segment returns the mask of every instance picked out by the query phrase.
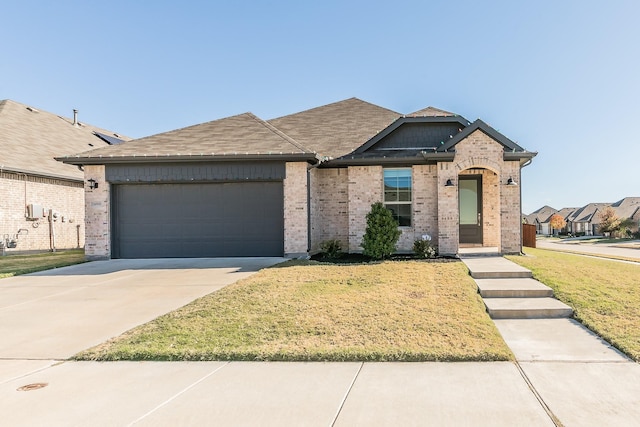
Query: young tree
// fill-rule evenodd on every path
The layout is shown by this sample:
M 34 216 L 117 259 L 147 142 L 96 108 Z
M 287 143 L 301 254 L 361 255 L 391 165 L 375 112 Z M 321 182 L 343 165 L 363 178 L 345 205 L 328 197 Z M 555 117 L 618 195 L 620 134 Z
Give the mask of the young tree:
M 371 205 L 371 211 L 367 214 L 366 219 L 367 224 L 362 244 L 364 256 L 365 255 L 378 260 L 388 257 L 396 251 L 396 244 L 402 232 L 398 228 L 398 224 L 389 210 L 379 201 Z
M 605 232 L 614 233 L 619 230 L 622 221 L 617 216 L 614 209 L 610 207 L 607 207 L 601 211 L 599 215 L 600 223 L 599 228 L 601 232 Z
M 549 222 L 551 227 L 556 230 L 560 230 L 566 226 L 566 222 L 564 218 L 560 215 L 559 214 L 555 214 L 553 215 L 552 215 Z

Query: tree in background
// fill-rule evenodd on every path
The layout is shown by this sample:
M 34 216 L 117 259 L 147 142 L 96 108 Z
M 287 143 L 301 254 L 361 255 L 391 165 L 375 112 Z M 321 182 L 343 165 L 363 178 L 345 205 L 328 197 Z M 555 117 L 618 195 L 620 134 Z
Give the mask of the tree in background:
M 552 215 L 549 222 L 551 227 L 552 227 L 552 230 L 558 230 L 558 231 L 565 227 L 567 223 L 566 222 L 564 218 L 560 215 L 559 214 L 556 214 Z
M 600 232 L 605 233 L 609 233 L 613 234 L 617 232 L 620 228 L 622 221 L 616 214 L 614 209 L 610 207 L 606 207 L 599 213 L 599 217 L 600 221 L 599 228 Z
M 398 224 L 390 211 L 381 202 L 377 202 L 371 205 L 371 210 L 366 217 L 366 229 L 362 244 L 364 256 L 365 255 L 378 260 L 388 257 L 396 251 L 396 244 L 400 236 L 401 232 L 398 228 Z

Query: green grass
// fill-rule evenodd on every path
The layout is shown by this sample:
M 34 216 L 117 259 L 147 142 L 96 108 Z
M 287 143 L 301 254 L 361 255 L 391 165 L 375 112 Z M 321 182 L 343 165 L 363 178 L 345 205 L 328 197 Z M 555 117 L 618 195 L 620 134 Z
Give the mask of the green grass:
M 510 256 L 509 259 L 531 270 L 535 278 L 552 288 L 557 298 L 574 308 L 575 318 L 636 361 L 640 361 L 640 265 L 630 264 L 540 249 L 525 248 L 525 253 L 530 256 Z
M 0 257 L 0 278 L 8 277 L 72 265 L 85 262 L 84 250 L 71 250 L 69 251 L 63 251 L 52 253 L 48 253 L 24 255 L 8 255 Z
M 330 265 L 311 261 L 289 263 L 279 267 L 265 269 L 253 276 L 207 296 L 76 356 L 80 360 L 256 360 L 319 361 L 460 361 L 511 360 L 513 356 L 485 311 L 483 304 L 465 266 L 460 262 L 440 263 L 412 261 L 351 265 Z

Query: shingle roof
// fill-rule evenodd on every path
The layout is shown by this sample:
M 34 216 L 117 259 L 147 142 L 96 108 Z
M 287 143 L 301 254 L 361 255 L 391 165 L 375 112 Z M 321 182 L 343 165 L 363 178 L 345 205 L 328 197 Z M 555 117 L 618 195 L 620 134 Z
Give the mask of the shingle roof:
M 64 164 L 56 161 L 55 157 L 81 152 L 92 148 L 91 143 L 95 147 L 101 147 L 109 145 L 93 133 L 117 136 L 112 132 L 83 123 L 76 126 L 72 125 L 74 120 L 44 111 L 10 100 L 2 100 L 0 105 L 0 169 L 2 170 L 73 179 L 83 179 L 83 173 L 76 166 Z M 128 140 L 129 138 L 117 135 L 119 139 Z
M 609 203 L 590 203 L 581 208 L 577 209 L 574 213 L 569 216 L 569 220 L 573 222 L 590 222 L 594 224 L 600 224 L 599 216 L 597 214 L 602 211 L 605 207 L 611 206 Z
M 242 157 L 260 155 L 278 155 L 282 154 L 305 155 L 309 157 L 315 157 L 313 151 L 300 144 L 270 124 L 250 113 L 246 113 L 146 137 L 123 144 L 97 149 L 61 159 L 65 162 L 79 160 L 85 158 L 110 158 L 116 160 L 120 158 L 182 158 L 188 157 L 199 158 L 219 158 Z
M 352 152 L 371 138 L 391 124 L 401 115 L 393 111 L 361 100 L 356 97 L 293 114 L 269 120 L 270 123 L 300 143 L 311 148 L 323 156 L 336 158 Z
M 438 117 L 455 116 L 456 114 L 430 106 L 412 113 L 405 115 L 408 117 Z
M 546 205 L 527 215 L 527 220 L 531 222 L 528 223 L 533 223 L 536 219 L 540 223 L 545 223 L 549 222 L 551 216 L 558 212 L 555 208 Z
M 614 208 L 617 217 L 622 218 L 632 218 L 637 212 L 640 207 L 640 197 L 627 197 L 612 204 L 611 203 L 611 207 Z

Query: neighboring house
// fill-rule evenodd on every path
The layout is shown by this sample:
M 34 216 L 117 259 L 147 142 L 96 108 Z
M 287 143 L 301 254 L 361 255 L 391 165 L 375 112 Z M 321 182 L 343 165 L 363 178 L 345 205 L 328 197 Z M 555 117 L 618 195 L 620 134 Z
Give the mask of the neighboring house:
M 442 254 L 455 254 L 464 246 L 496 247 L 501 254 L 521 252 L 521 226 L 520 171 L 537 153 L 527 151 L 480 120 L 471 123 L 461 116 L 431 107 L 405 115 L 353 98 L 267 121 L 247 113 L 57 159 L 65 163 L 84 167 L 85 181 L 94 180 L 100 185 L 95 189 L 86 188 L 86 253 L 89 258 L 266 256 L 301 256 L 317 252 L 322 241 L 339 238 L 347 252 L 360 252 L 367 216 L 373 202 L 383 202 L 393 213 L 402 232 L 397 250 L 411 252 L 414 240 L 429 233 Z
M 564 234 L 567 233 L 573 233 L 573 232 L 570 228 L 571 224 L 569 220 L 570 216 L 579 208 L 562 208 L 557 212 L 555 213 L 559 215 L 565 220 L 566 224 L 562 229 L 558 230 L 559 232 Z
M 637 232 L 640 228 L 640 197 L 626 197 L 610 205 L 615 211 L 617 217 L 621 219 L 630 219 L 634 224 L 631 228 L 631 232 Z
M 577 209 L 567 217 L 567 227 L 572 234 L 598 235 L 598 227 L 600 223 L 600 212 L 606 207 L 610 205 L 609 203 L 590 203 L 582 207 Z
M 124 139 L 112 133 L 77 121 L 77 115 L 70 119 L 9 100 L 2 100 L 0 104 L 0 202 L 0 253 L 77 248 L 83 247 L 85 238 L 84 213 L 84 172 L 74 165 L 61 164 L 54 157 L 105 146 Z
M 551 234 L 551 228 L 549 223 L 551 216 L 558 212 L 555 208 L 546 205 L 528 215 L 524 216 L 526 224 L 534 224 L 536 227 L 536 234 L 547 235 Z

